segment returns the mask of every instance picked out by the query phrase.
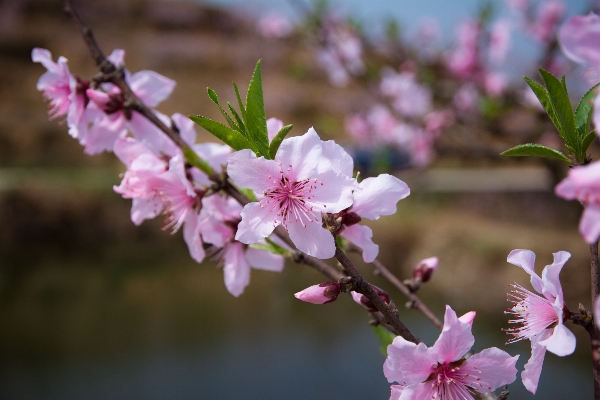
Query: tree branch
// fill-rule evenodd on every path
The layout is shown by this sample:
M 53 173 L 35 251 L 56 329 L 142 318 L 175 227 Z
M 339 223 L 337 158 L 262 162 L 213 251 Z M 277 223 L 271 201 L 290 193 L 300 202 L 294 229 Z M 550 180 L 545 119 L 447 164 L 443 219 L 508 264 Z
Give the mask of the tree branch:
M 387 323 L 392 326 L 398 335 L 411 342 L 416 343 L 420 343 L 421 341 L 409 331 L 407 327 L 401 322 L 397 314 L 397 310 L 392 310 L 372 288 L 336 243 L 335 257 L 341 264 L 349 275 L 355 280 L 357 287 L 357 292 L 362 294 L 369 299 L 376 308 L 382 313 L 385 318 Z

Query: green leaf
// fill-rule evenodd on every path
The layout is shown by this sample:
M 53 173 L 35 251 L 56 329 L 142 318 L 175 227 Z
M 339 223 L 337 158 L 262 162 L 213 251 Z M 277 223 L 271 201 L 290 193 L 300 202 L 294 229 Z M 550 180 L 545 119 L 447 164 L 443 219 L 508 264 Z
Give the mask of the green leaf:
M 232 82 L 236 96 L 238 102 L 238 106 L 240 110 L 241 115 L 244 122 L 246 119 L 246 109 L 241 99 L 240 93 L 238 88 L 236 84 L 233 82 Z
M 252 149 L 250 142 L 239 132 L 228 127 L 218 122 L 199 115 L 193 115 L 188 117 L 204 128 L 236 151 L 249 148 Z
M 583 157 L 580 151 L 580 142 L 573 112 L 567 92 L 564 86 L 557 78 L 547 71 L 540 69 L 540 73 L 548 91 L 550 101 L 557 117 L 559 124 L 557 128 L 561 127 L 564 135 L 565 144 L 574 150 L 573 155 L 581 162 L 583 162 Z
M 568 97 L 568 91 L 566 83 L 566 76 L 564 73 L 561 78 L 561 83 L 564 89 L 567 94 Z
M 500 154 L 502 156 L 526 156 L 541 157 L 552 158 L 562 160 L 571 163 L 571 161 L 563 153 L 559 151 L 542 145 L 529 143 L 516 146 L 510 149 L 505 151 Z
M 213 89 L 209 88 L 207 88 L 208 95 L 211 100 L 216 104 L 219 105 L 218 97 L 216 93 Z
M 586 135 L 587 132 L 589 132 L 592 118 L 593 102 L 596 96 L 595 90 L 600 84 L 597 84 L 584 94 L 580 100 L 578 105 L 575 111 L 575 120 L 578 131 L 579 137 L 583 139 Z M 585 151 L 587 147 L 582 145 L 582 149 Z
M 387 348 L 393 341 L 396 336 L 381 325 L 372 326 L 373 331 L 378 340 L 380 344 L 380 350 L 384 356 L 387 356 Z
M 234 117 L 235 118 L 240 129 L 240 132 L 243 133 L 245 132 L 245 126 L 243 121 L 240 117 L 239 115 L 233 107 L 228 101 L 227 103 L 228 107 Z
M 211 100 L 217 105 L 221 113 L 224 117 L 228 123 L 231 128 L 238 131 L 241 131 L 241 129 L 231 118 L 228 114 L 222 107 L 219 103 L 217 95 L 215 91 L 209 88 L 207 88 L 208 95 Z
M 269 146 L 269 150 L 270 158 L 274 159 L 278 149 L 281 143 L 285 137 L 293 127 L 293 125 L 287 125 L 283 127 L 282 127 L 276 135 L 271 142 Z
M 239 187 L 238 186 L 238 190 L 243 194 L 252 202 L 253 202 L 257 201 L 256 197 L 252 189 Z
M 246 116 L 245 120 L 246 128 L 246 136 L 253 146 L 257 156 L 263 156 L 268 159 L 270 159 L 268 138 L 262 86 L 261 67 L 261 63 L 259 59 L 250 82 L 246 98 Z
M 195 153 L 192 148 L 186 146 L 183 150 L 184 156 L 187 162 L 204 172 L 209 176 L 213 173 L 212 169 L 209 164 Z
M 588 148 L 596 137 L 596 133 L 594 129 L 586 134 L 582 140 L 582 148 L 583 152 L 586 152 Z
M 565 141 L 563 130 L 557 117 L 551 102 L 547 90 L 543 86 L 527 77 L 523 77 L 532 90 L 540 102 L 546 112 L 557 129 L 561 138 Z

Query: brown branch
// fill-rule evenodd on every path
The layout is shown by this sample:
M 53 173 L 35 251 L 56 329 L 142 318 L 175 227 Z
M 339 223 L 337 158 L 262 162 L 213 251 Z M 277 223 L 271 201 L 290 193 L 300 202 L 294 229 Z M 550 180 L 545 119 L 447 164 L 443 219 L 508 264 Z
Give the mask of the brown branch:
M 410 300 L 411 308 L 415 308 L 425 315 L 426 318 L 428 319 L 441 330 L 443 328 L 443 324 L 429 309 L 416 294 L 411 292 L 409 288 L 405 285 L 390 271 L 380 262 L 376 259 L 372 262 L 375 267 L 381 274 L 384 277 L 406 296 Z
M 392 326 L 398 335 L 411 342 L 416 343 L 420 343 L 421 341 L 409 331 L 407 327 L 401 322 L 397 314 L 397 311 L 392 310 L 385 302 L 372 288 L 336 243 L 335 257 L 354 280 L 357 286 L 357 292 L 362 294 L 369 299 L 376 308 L 382 313 L 385 318 L 387 323 Z
M 411 304 L 410 308 L 414 308 L 421 312 L 428 319 L 441 330 L 443 328 L 443 324 L 429 309 L 415 293 L 414 293 L 388 269 L 379 261 L 376 258 L 372 263 L 378 272 L 408 298 Z M 362 254 L 362 250 L 353 244 L 351 244 L 345 247 L 349 251 L 358 252 L 356 253 Z

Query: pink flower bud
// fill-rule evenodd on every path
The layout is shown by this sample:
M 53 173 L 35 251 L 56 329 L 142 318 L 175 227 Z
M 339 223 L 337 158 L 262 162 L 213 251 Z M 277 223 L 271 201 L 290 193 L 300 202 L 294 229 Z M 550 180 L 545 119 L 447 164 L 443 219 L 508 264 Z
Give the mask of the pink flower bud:
M 379 310 L 375 306 L 367 297 L 360 293 L 351 290 L 351 295 L 354 301 L 362 306 L 370 312 L 376 312 Z M 379 288 L 373 285 L 370 285 L 373 290 L 377 293 L 386 304 L 389 304 L 390 300 L 389 296 L 386 292 Z
M 427 282 L 431 277 L 433 273 L 438 267 L 438 257 L 430 257 L 422 260 L 417 264 L 413 270 L 413 277 L 423 282 Z
M 293 295 L 297 298 L 297 299 L 314 304 L 324 304 L 332 302 L 336 300 L 340 292 L 341 288 L 340 284 L 336 282 L 328 281 L 320 284 L 311 286 Z
M 458 318 L 461 322 L 470 324 L 472 326 L 474 318 L 475 318 L 476 314 L 476 312 L 475 311 L 471 311 Z

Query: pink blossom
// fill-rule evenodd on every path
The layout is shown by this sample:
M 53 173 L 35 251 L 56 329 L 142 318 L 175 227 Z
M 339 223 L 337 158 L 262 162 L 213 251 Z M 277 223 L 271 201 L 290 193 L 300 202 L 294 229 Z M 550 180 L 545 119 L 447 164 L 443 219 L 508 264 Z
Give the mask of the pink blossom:
M 477 105 L 478 96 L 478 92 L 475 86 L 471 83 L 466 83 L 458 90 L 454 96 L 453 100 L 453 104 L 457 110 L 463 113 L 470 113 L 474 111 Z
M 502 73 L 498 72 L 489 72 L 485 74 L 483 83 L 486 93 L 491 96 L 499 96 L 503 93 L 506 88 L 508 84 L 506 76 Z
M 355 302 L 363 307 L 370 312 L 375 312 L 379 311 L 371 301 L 367 297 L 360 293 L 354 291 L 350 291 L 351 296 Z M 371 288 L 385 303 L 389 305 L 390 301 L 389 294 L 375 285 L 369 284 Z
M 559 29 L 558 36 L 558 40 L 563 53 L 574 62 L 592 67 L 600 67 L 600 16 L 591 12 L 586 16 L 574 16 L 570 19 Z
M 504 330 L 514 337 L 507 342 L 511 343 L 528 338 L 532 345 L 532 354 L 521 375 L 523 383 L 527 390 L 535 394 L 538 384 L 546 349 L 559 356 L 565 356 L 573 353 L 576 343 L 576 339 L 572 332 L 565 327 L 564 322 L 569 313 L 564 302 L 562 290 L 559 278 L 560 271 L 571 255 L 565 251 L 554 253 L 554 262 L 544 268 L 541 279 L 535 272 L 535 253 L 528 250 L 517 249 L 512 251 L 507 258 L 508 262 L 520 267 L 531 276 L 531 283 L 533 287 L 542 297 L 515 283 L 511 285 L 516 289 L 509 293 L 509 300 L 515 304 L 505 313 L 513 315 L 517 318 L 509 322 L 520 326 Z
M 359 187 L 362 190 L 356 190 L 353 195 L 353 205 L 348 209 L 336 214 L 336 217 L 340 217 L 342 222 L 342 228 L 337 232 L 342 236 L 362 249 L 363 261 L 372 263 L 378 254 L 379 246 L 372 242 L 373 233 L 370 227 L 363 225 L 357 223 L 363 218 L 377 220 L 380 216 L 393 215 L 396 211 L 396 205 L 398 201 L 405 198 L 410 194 L 410 190 L 407 184 L 394 176 L 387 174 L 382 174 L 375 178 L 367 178 L 360 182 Z
M 535 19 L 530 25 L 529 30 L 532 36 L 539 41 L 545 43 L 552 39 L 556 28 L 560 22 L 565 12 L 565 4 L 560 0 L 548 0 L 540 3 L 538 7 Z
M 297 248 L 307 254 L 320 258 L 329 258 L 334 255 L 335 249 L 332 233 L 322 227 L 321 212 L 336 213 L 352 205 L 352 190 L 356 188 L 356 182 L 347 176 L 332 169 L 337 165 L 346 163 L 350 156 L 340 148 L 334 151 L 328 151 L 329 147 L 324 144 L 312 127 L 307 133 L 299 137 L 288 138 L 284 140 L 278 150 L 274 160 L 268 160 L 262 157 L 257 158 L 251 150 L 241 150 L 230 155 L 228 159 L 228 173 L 237 185 L 248 188 L 264 195 L 264 199 L 246 205 L 241 214 L 242 218 L 235 239 L 247 244 L 256 243 L 269 236 L 276 226 L 281 225 L 286 229 Z
M 344 124 L 346 132 L 350 135 L 362 146 L 368 146 L 373 145 L 371 136 L 371 132 L 370 127 L 366 119 L 362 115 L 356 114 L 348 116 L 344 119 Z
M 459 319 L 450 306 L 446 306 L 443 330 L 438 339 L 432 347 L 428 347 L 423 343 L 415 344 L 397 336 L 387 350 L 388 355 L 383 367 L 384 374 L 390 383 L 396 382 L 399 384 L 391 386 L 391 400 L 436 399 L 441 400 L 464 399 L 474 400 L 473 394 L 490 392 L 515 380 L 517 371 L 515 365 L 519 356 L 512 357 L 507 353 L 497 348 L 488 348 L 468 358 L 463 357 L 474 345 L 474 338 L 471 332 L 473 313 L 469 313 Z
M 497 64 L 503 63 L 511 45 L 511 33 L 512 27 L 510 21 L 506 19 L 501 19 L 495 22 L 494 22 L 491 28 L 490 33 L 489 53 L 490 63 Z
M 393 108 L 405 117 L 420 117 L 430 111 L 432 106 L 432 98 L 431 91 L 417 82 L 413 73 L 406 72 L 400 73 L 396 73 L 388 69 L 383 75 L 380 85 L 380 91 L 386 96 L 391 97 Z
M 50 105 L 49 114 L 51 119 L 66 116 L 67 124 L 69 128 L 69 133 L 73 138 L 78 138 L 86 132 L 88 121 L 85 111 L 87 100 L 85 92 L 90 83 L 86 81 L 82 81 L 70 73 L 67 64 L 67 59 L 62 56 L 58 58 L 57 63 L 53 62 L 50 51 L 40 48 L 34 48 L 32 51 L 32 61 L 41 63 L 47 70 L 40 78 L 37 83 L 37 89 L 43 92 L 45 98 L 49 101 Z
M 424 117 L 425 129 L 428 132 L 432 134 L 436 137 L 439 136 L 442 130 L 443 129 L 450 126 L 454 124 L 455 120 L 455 115 L 453 111 L 449 109 L 444 110 L 439 110 L 433 111 L 429 113 Z
M 258 25 L 259 32 L 265 37 L 282 38 L 288 36 L 292 31 L 293 26 L 289 19 L 283 15 L 277 12 L 271 12 L 260 18 Z
M 413 269 L 413 277 L 423 282 L 427 282 L 431 277 L 433 273 L 437 270 L 438 266 L 438 257 L 431 257 L 426 259 L 421 260 Z
M 164 141 L 163 134 L 157 127 L 135 111 L 124 110 L 124 101 L 120 89 L 112 84 L 104 84 L 101 89 L 87 89 L 86 94 L 99 112 L 86 136 L 79 139 L 85 146 L 86 154 L 96 154 L 106 150 L 112 151 L 116 140 L 125 136 L 128 130 L 139 139 L 145 142 L 146 146 L 152 146 L 155 142 Z M 126 80 L 135 95 L 148 107 L 154 107 L 169 96 L 175 85 L 174 81 L 153 71 L 142 71 L 132 74 L 126 71 Z M 122 66 L 124 54 L 123 50 L 116 50 L 108 57 L 115 65 Z M 169 119 L 160 113 L 155 113 L 166 123 Z
M 595 162 L 588 165 L 578 167 L 569 170 L 569 175 L 555 187 L 555 192 L 557 196 L 570 200 L 576 199 L 587 204 L 579 222 L 579 231 L 587 243 L 591 244 L 597 241 L 600 234 L 600 162 Z
M 280 272 L 284 266 L 284 256 L 264 250 L 253 248 L 234 240 L 235 232 L 240 220 L 241 205 L 231 197 L 223 197 L 215 194 L 203 198 L 201 216 L 203 223 L 200 232 L 203 240 L 214 245 L 211 250 L 215 255 L 215 257 L 223 267 L 225 287 L 235 298 L 241 295 L 250 282 L 250 274 L 251 268 L 276 272 Z
M 272 141 L 279 131 L 284 127 L 284 123 L 280 120 L 276 118 L 270 118 L 266 121 L 268 134 L 269 141 Z
M 315 304 L 325 304 L 330 303 L 336 300 L 341 290 L 341 286 L 338 282 L 334 282 L 328 281 L 320 284 L 311 286 L 301 291 L 294 294 L 297 299 L 310 303 Z
M 456 76 L 461 79 L 467 79 L 471 78 L 477 73 L 480 68 L 478 45 L 480 30 L 479 22 L 472 20 L 468 20 L 461 23 L 456 30 L 457 46 L 447 55 L 446 64 L 449 70 Z

